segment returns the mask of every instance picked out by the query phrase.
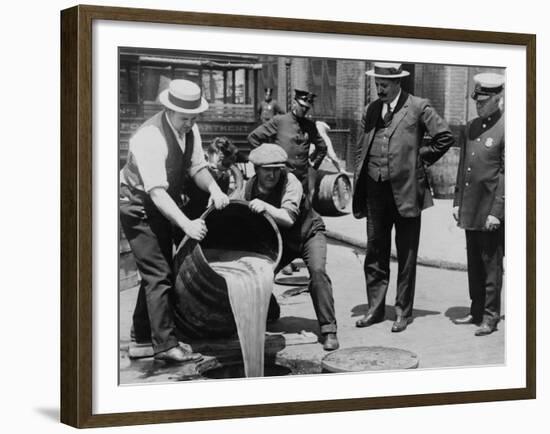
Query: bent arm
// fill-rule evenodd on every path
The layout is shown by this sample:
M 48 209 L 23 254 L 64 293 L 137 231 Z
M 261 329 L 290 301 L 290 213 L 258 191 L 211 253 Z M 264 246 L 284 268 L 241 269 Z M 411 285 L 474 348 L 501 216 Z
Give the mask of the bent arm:
M 277 116 L 272 119 L 260 125 L 249 134 L 247 138 L 249 144 L 254 148 L 259 146 L 264 143 L 274 143 L 277 134 L 278 126 L 278 121 Z
M 428 165 L 432 165 L 444 155 L 450 147 L 454 145 L 455 141 L 447 123 L 427 102 L 422 110 L 420 119 L 426 130 L 431 137 L 432 138 L 429 143 L 421 147 L 419 151 L 422 161 Z
M 261 207 L 264 209 L 260 212 L 266 212 L 275 222 L 279 226 L 284 228 L 288 228 L 293 225 L 295 220 L 291 217 L 290 213 L 284 208 L 278 208 L 263 201 L 259 199 L 253 199 L 250 203 L 250 208 L 254 209 L 255 206 Z
M 161 187 L 154 187 L 149 193 L 151 199 L 160 212 L 165 217 L 171 222 L 185 231 L 191 221 L 180 209 L 169 195 L 165 189 Z
M 312 137 L 310 137 L 311 142 L 316 146 L 313 152 L 310 156 L 310 160 L 313 168 L 317 170 L 321 164 L 323 160 L 327 154 L 327 146 L 325 142 L 319 133 L 317 128 L 314 128 L 312 132 Z
M 326 145 L 327 149 L 327 156 L 339 172 L 341 171 L 340 164 L 339 160 L 334 150 L 331 139 L 328 135 L 327 131 L 330 130 L 330 126 L 323 122 L 317 120 L 316 125 L 319 134 L 324 141 Z
M 225 207 L 229 203 L 229 199 L 225 193 L 223 193 L 219 186 L 211 174 L 209 170 L 204 169 L 195 173 L 193 179 L 197 186 L 204 191 L 209 192 L 210 195 L 209 206 L 212 202 L 217 210 Z

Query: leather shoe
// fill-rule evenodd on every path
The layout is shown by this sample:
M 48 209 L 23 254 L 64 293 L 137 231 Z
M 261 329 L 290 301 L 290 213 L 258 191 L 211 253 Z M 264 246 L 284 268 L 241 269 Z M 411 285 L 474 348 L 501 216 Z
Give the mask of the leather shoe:
M 339 343 L 337 338 L 336 333 L 327 333 L 325 336 L 324 344 L 323 345 L 323 349 L 327 351 L 333 351 L 339 348 Z
M 355 325 L 360 328 L 367 327 L 372 325 L 383 321 L 384 319 L 383 317 L 379 317 L 374 315 L 375 314 L 367 314 L 362 318 L 358 320 L 357 320 Z
M 175 363 L 196 362 L 202 360 L 203 356 L 199 353 L 190 352 L 185 350 L 181 345 L 179 345 L 169 349 L 165 351 L 155 354 L 154 359 L 163 361 L 167 363 Z
M 497 327 L 495 322 L 487 321 L 484 320 L 481 325 L 480 328 L 475 331 L 475 336 L 483 336 L 488 335 L 492 333 L 497 330 Z
M 481 321 L 476 321 L 472 315 L 470 314 L 469 314 L 464 317 L 458 318 L 453 319 L 452 322 L 455 324 L 459 325 L 470 324 L 474 324 L 479 325 Z
M 405 330 L 407 328 L 408 324 L 412 323 L 412 317 L 410 317 L 398 316 L 393 325 L 392 326 L 391 331 L 394 332 L 401 332 Z

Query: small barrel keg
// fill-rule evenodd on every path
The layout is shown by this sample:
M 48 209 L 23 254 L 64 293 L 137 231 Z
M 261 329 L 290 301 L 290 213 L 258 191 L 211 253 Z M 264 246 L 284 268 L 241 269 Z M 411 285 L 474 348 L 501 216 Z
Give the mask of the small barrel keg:
M 317 175 L 313 200 L 313 207 L 322 215 L 340 215 L 346 213 L 352 198 L 352 185 L 349 176 L 344 173 L 335 173 L 319 170 Z

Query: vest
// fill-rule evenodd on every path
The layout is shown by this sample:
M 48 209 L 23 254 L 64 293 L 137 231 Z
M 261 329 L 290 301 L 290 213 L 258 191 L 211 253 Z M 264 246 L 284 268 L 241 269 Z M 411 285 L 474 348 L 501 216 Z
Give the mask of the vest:
M 386 128 L 382 127 L 381 129 L 377 129 L 371 145 L 368 160 L 368 174 L 374 181 L 385 181 L 389 180 L 389 162 L 388 158 L 389 140 L 386 134 Z
M 138 130 L 138 132 L 145 127 L 153 126 L 159 129 L 167 144 L 168 152 L 165 164 L 168 186 L 167 192 L 174 201 L 178 204 L 182 203 L 181 196 L 191 163 L 191 157 L 193 152 L 194 142 L 194 138 L 193 131 L 189 131 L 185 137 L 185 154 L 182 150 L 172 129 L 168 123 L 164 109 L 146 121 Z M 136 190 L 145 194 L 143 184 L 134 155 L 129 151 L 127 161 L 122 170 L 123 177 L 130 188 L 135 191 Z

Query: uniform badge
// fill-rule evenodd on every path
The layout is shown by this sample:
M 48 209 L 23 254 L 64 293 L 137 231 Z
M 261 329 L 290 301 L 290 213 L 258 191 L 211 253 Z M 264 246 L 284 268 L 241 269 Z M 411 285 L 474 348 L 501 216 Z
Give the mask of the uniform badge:
M 485 142 L 485 146 L 488 148 L 490 148 L 494 143 L 494 142 L 493 138 L 489 137 Z

